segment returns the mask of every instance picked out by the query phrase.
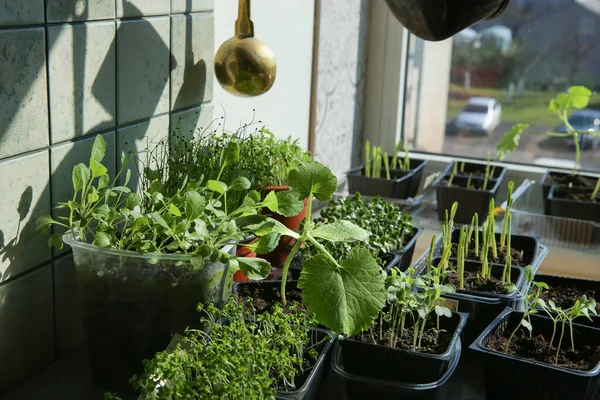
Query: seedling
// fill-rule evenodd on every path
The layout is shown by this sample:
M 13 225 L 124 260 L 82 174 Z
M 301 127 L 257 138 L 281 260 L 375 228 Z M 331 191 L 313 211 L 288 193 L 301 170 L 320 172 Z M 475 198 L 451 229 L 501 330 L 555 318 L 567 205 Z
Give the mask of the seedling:
M 382 171 L 382 164 L 385 171 L 386 179 L 391 179 L 391 174 L 390 170 L 399 169 L 407 171 L 410 170 L 409 151 L 405 149 L 405 154 L 402 162 L 398 158 L 398 153 L 402 148 L 403 142 L 399 141 L 396 146 L 394 156 L 393 154 L 390 165 L 390 158 L 387 152 L 383 152 L 381 146 L 372 146 L 368 140 L 365 143 L 365 176 L 375 178 L 380 178 Z
M 459 243 L 457 250 L 457 276 L 459 284 L 459 289 L 464 289 L 464 270 L 465 258 L 467 253 L 468 245 L 467 239 L 468 235 L 468 226 L 462 226 L 460 230 Z
M 571 86 L 566 93 L 562 93 L 550 101 L 548 111 L 554 113 L 566 128 L 566 133 L 544 132 L 541 133 L 553 137 L 568 137 L 572 138 L 575 150 L 575 164 L 572 171 L 573 176 L 576 172 L 579 165 L 581 152 L 580 145 L 580 135 L 590 135 L 596 137 L 600 137 L 600 133 L 593 130 L 585 131 L 576 131 L 570 123 L 568 117 L 572 109 L 582 109 L 588 106 L 592 92 L 587 88 L 583 86 Z M 515 150 L 519 144 L 521 134 L 527 130 L 530 125 L 521 123 L 513 126 L 497 144 L 497 159 L 503 161 L 507 154 Z
M 590 201 L 594 201 L 600 191 L 600 177 L 597 181 L 595 188 L 590 197 Z
M 466 187 L 472 189 L 487 190 L 490 179 L 493 179 L 496 167 L 491 164 L 491 156 L 489 151 L 487 154 L 487 162 L 485 166 L 485 170 L 483 178 L 483 182 L 479 185 L 473 183 L 473 173 L 469 173 L 467 177 L 467 182 Z M 452 172 L 447 182 L 447 186 L 450 187 L 454 182 L 454 177 L 458 174 L 460 169 L 460 174 L 464 174 L 465 162 L 459 162 L 454 161 Z

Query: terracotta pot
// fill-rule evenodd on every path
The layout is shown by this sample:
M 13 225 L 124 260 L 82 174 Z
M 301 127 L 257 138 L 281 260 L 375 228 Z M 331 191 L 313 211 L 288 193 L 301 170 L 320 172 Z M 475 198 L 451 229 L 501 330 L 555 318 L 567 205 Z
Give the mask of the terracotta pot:
M 258 237 L 247 242 L 243 242 L 242 245 L 238 246 L 236 250 L 236 256 L 240 257 L 253 258 L 257 257 L 256 253 L 247 247 L 243 246 L 243 244 L 250 244 L 256 242 L 258 239 Z M 250 279 L 245 276 L 241 270 L 237 270 L 233 276 L 233 282 L 239 282 L 250 281 Z
M 291 250 L 295 243 L 295 239 L 284 235 L 280 240 L 279 244 L 274 251 L 268 254 L 257 256 L 266 260 L 275 268 L 282 268 Z M 291 217 L 284 217 L 278 214 L 272 212 L 267 209 L 263 209 L 262 213 L 269 216 L 285 225 L 288 228 L 295 231 L 299 229 L 303 219 L 307 216 L 307 211 L 308 199 L 304 199 L 304 207 L 298 215 Z M 274 191 L 281 191 L 290 190 L 290 186 L 269 186 L 264 189 L 265 192 Z

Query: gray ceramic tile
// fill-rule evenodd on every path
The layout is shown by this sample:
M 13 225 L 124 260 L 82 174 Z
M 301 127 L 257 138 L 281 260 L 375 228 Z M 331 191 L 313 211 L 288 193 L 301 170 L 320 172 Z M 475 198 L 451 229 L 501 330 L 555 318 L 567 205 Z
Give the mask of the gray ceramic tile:
M 3 367 L 0 376 L 0 393 L 13 384 L 26 378 L 52 362 L 54 347 L 52 281 L 52 265 L 47 265 L 31 273 L 0 286 L 0 341 L 0 357 Z
M 81 348 L 83 344 L 85 336 L 83 326 L 82 314 L 83 310 L 81 293 L 78 286 L 75 268 L 72 255 L 70 254 L 54 262 L 54 273 L 55 313 L 57 358 L 61 358 Z
M 44 22 L 44 0 L 0 0 L 0 26 L 20 25 L 29 24 L 36 24 Z
M 197 135 L 202 132 L 220 130 L 219 121 L 213 121 L 213 108 L 212 104 L 207 104 L 200 107 L 176 113 L 171 114 L 170 127 L 170 135 L 179 135 L 179 128 L 183 136 L 187 137 L 193 134 Z
M 171 12 L 174 13 L 191 12 L 208 11 L 214 9 L 214 0 L 171 0 L 171 6 L 172 4 Z
M 73 167 L 79 163 L 84 163 L 89 166 L 90 152 L 96 136 L 87 139 L 75 142 L 70 142 L 51 147 L 50 162 L 52 175 L 51 188 L 53 206 L 60 202 L 71 200 L 73 196 L 72 171 Z M 108 168 L 108 173 L 110 177 L 114 177 L 116 165 L 115 158 L 115 133 L 111 132 L 102 135 L 106 142 L 106 154 L 102 163 Z M 59 215 L 56 210 L 53 210 L 53 216 Z
M 214 50 L 214 16 L 210 14 L 193 14 L 189 15 L 179 15 L 171 17 L 171 51 L 174 59 L 171 75 L 171 109 L 175 111 L 192 107 L 211 100 L 213 96 Z
M 85 21 L 104 19 L 111 19 L 115 18 L 115 0 L 46 0 L 47 22 Z
M 0 202 L 2 209 L 0 216 L 0 282 L 12 278 L 32 268 L 50 260 L 51 254 L 50 249 L 47 245 L 47 238 L 36 234 L 35 220 L 39 217 L 50 213 L 49 164 L 48 151 L 46 150 L 25 156 L 13 158 L 0 162 Z
M 150 16 L 155 15 L 168 15 L 170 12 L 170 0 L 116 0 L 117 10 L 117 18 L 126 17 Z
M 167 138 L 169 130 L 169 115 L 165 115 L 125 128 L 119 129 L 117 135 L 117 158 L 118 168 L 120 168 L 122 155 L 124 153 L 129 156 L 138 152 L 137 161 L 132 161 L 129 168 L 132 172 L 129 187 L 137 190 L 139 186 L 139 172 L 143 171 L 144 167 L 148 165 L 152 168 L 156 168 L 156 163 L 152 161 L 153 159 L 148 152 L 142 152 L 147 149 L 153 151 L 159 143 L 162 146 L 166 143 L 167 147 L 160 148 L 168 150 L 168 144 L 163 139 Z
M 119 22 L 117 36 L 118 114 L 119 125 L 126 123 L 144 120 L 156 115 L 166 113 L 169 107 L 169 70 L 170 64 L 169 39 L 170 29 L 168 17 L 160 17 L 140 20 L 135 20 Z
M 54 26 L 48 27 L 49 55 L 49 75 L 51 122 L 51 142 L 57 143 L 91 133 L 108 130 L 115 127 L 116 97 L 115 81 L 116 77 L 114 40 L 116 27 L 114 22 L 96 22 L 80 24 Z
M 48 117 L 44 28 L 39 28 L 26 29 L 0 30 L 0 158 L 48 146 Z

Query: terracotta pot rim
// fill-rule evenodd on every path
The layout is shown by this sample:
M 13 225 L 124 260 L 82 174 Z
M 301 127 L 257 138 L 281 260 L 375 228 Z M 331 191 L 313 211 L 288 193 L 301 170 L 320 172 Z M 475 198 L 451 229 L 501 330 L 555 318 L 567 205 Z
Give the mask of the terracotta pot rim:
M 290 186 L 288 185 L 275 185 L 271 186 L 267 186 L 262 190 L 269 191 L 285 191 L 290 190 Z

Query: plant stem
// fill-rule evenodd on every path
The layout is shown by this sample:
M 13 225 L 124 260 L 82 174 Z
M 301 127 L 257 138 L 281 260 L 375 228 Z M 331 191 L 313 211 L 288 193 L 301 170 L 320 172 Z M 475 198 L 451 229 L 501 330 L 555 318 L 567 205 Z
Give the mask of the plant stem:
M 365 146 L 365 175 L 368 177 L 372 176 L 371 175 L 371 170 L 370 151 L 370 141 L 366 139 Z
M 555 365 L 558 364 L 558 358 L 562 342 L 564 334 L 564 331 L 566 320 L 563 320 L 562 323 L 561 330 L 561 334 L 557 348 L 555 359 Z
M 590 197 L 590 201 L 592 201 L 593 202 L 600 191 L 600 177 L 597 181 L 595 188 Z
M 388 152 L 384 152 L 383 159 L 386 175 L 386 179 L 390 180 L 391 178 L 389 164 L 389 157 L 387 153 Z
M 296 242 L 293 247 L 284 264 L 282 272 L 281 290 L 281 294 L 282 304 L 285 305 L 286 303 L 286 287 L 287 275 L 291 262 L 296 254 L 299 250 L 301 245 L 305 241 L 302 236 L 296 240 Z

